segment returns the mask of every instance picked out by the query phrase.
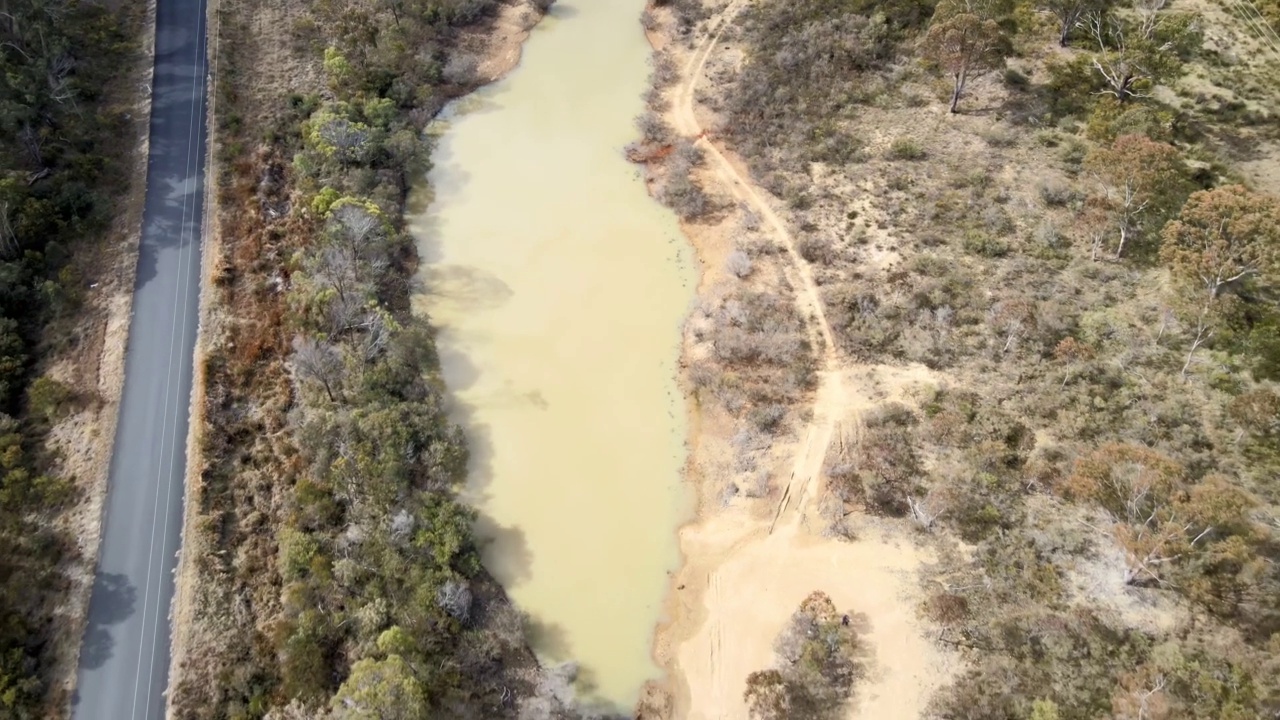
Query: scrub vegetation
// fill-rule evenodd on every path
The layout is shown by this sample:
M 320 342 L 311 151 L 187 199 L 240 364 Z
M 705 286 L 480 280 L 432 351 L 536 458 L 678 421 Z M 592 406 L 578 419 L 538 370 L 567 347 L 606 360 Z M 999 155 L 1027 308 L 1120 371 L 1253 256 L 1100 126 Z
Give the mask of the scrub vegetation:
M 708 133 L 742 159 L 785 216 L 799 255 L 816 282 L 841 362 L 854 369 L 927 366 L 933 387 L 858 412 L 856 431 L 829 448 L 824 471 L 841 533 L 851 513 L 910 529 L 942 559 L 921 578 L 921 614 L 964 666 L 931 700 L 929 716 L 946 719 L 1269 717 L 1280 711 L 1280 364 L 1280 181 L 1280 45 L 1261 18 L 1277 19 L 1275 3 L 976 0 L 737 2 L 701 29 L 726 23 L 696 96 Z M 753 334 L 752 318 L 771 307 L 791 307 L 786 286 L 773 303 L 761 305 L 748 252 L 726 266 L 745 283 L 740 295 L 694 313 L 694 332 L 714 349 L 691 365 L 690 380 L 744 419 L 776 404 L 779 421 L 756 428 L 786 439 L 804 384 L 769 383 L 773 396 L 746 394 L 746 368 L 783 367 L 806 354 L 802 326 L 774 320 Z M 777 668 L 753 674 L 746 700 L 756 718 L 783 717 L 802 700 L 784 652 Z M 771 441 L 744 429 L 743 456 L 767 452 Z M 767 476 L 747 495 L 778 497 Z M 744 223 L 736 244 L 752 248 L 756 233 Z M 676 7 L 687 28 L 702 18 Z
M 777 639 L 775 645 L 778 667 L 755 672 L 746 679 L 745 699 L 754 717 L 764 720 L 783 720 L 800 717 L 820 720 L 841 718 L 854 691 L 856 681 L 867 671 L 856 629 L 848 613 L 841 615 L 830 598 L 821 592 L 813 592 L 801 605 Z
M 402 218 L 409 184 L 424 178 L 429 152 L 422 129 L 447 100 L 475 88 L 484 35 L 505 7 L 483 0 L 437 3 L 326 3 L 290 6 L 287 25 L 256 23 L 248 7 L 226 3 L 219 11 L 220 62 L 217 72 L 218 253 L 214 260 L 213 320 L 205 334 L 202 464 L 190 501 L 195 537 L 187 536 L 186 556 L 194 562 L 193 623 L 184 644 L 172 704 L 180 718 L 576 718 L 572 666 L 541 669 L 526 645 L 523 619 L 482 567 L 472 530 L 473 512 L 455 498 L 469 459 L 461 430 L 446 418 L 431 329 L 408 308 L 416 255 Z M 269 43 L 285 44 L 283 76 L 259 75 L 258 64 Z M 523 12 L 544 13 L 546 2 Z
M 87 352 L 94 318 L 85 301 L 85 263 L 104 252 L 106 232 L 127 181 L 129 148 L 118 141 L 133 134 L 129 119 L 114 103 L 113 69 L 129 76 L 136 53 L 130 34 L 138 19 L 94 3 L 16 0 L 0 6 L 0 718 L 48 717 L 66 699 L 55 666 L 60 651 L 81 628 L 65 616 L 80 589 L 68 574 L 90 563 L 66 521 L 69 511 L 82 499 L 80 479 L 69 475 L 49 443 L 51 428 L 76 408 L 96 404 L 97 376 L 84 378 L 85 385 L 65 383 L 45 374 L 51 362 L 82 343 Z

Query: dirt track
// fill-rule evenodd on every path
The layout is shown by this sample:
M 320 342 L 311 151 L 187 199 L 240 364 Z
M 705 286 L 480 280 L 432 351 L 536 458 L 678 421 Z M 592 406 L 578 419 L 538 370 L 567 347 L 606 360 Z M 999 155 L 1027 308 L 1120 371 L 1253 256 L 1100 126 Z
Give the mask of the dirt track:
M 817 285 L 784 220 L 751 182 L 743 163 L 710 139 L 698 117 L 695 92 L 724 29 L 739 11 L 743 0 L 735 0 L 719 15 L 719 24 L 686 59 L 669 118 L 679 135 L 693 139 L 708 161 L 703 181 L 709 191 L 726 193 L 759 215 L 771 239 L 783 250 L 798 309 L 805 318 L 810 342 L 820 360 L 817 388 L 794 450 L 788 478 L 774 478 L 773 506 L 767 514 L 738 504 L 723 509 L 704 502 L 699 517 L 680 531 L 685 563 L 675 579 L 676 592 L 669 604 L 671 621 L 659 629 L 656 652 L 675 686 L 675 717 L 693 720 L 748 717 L 743 697 L 746 675 L 772 664 L 772 640 L 809 591 L 824 590 L 841 607 L 867 618 L 873 668 L 851 712 L 853 718 L 914 717 L 922 709 L 930 689 L 945 679 L 946 658 L 925 635 L 914 612 L 914 570 L 928 558 L 892 533 L 865 537 L 854 543 L 821 536 L 808 521 L 824 491 L 822 470 L 826 452 L 833 439 L 857 442 L 861 411 L 935 380 L 925 367 L 862 366 L 847 364 L 836 349 Z M 692 224 L 685 227 L 696 247 L 711 231 Z M 691 443 L 696 454 L 703 445 L 695 437 Z M 690 424 L 707 432 L 715 431 L 698 422 Z M 729 462 L 731 458 L 710 458 L 711 462 Z M 650 38 L 662 43 L 662 32 Z

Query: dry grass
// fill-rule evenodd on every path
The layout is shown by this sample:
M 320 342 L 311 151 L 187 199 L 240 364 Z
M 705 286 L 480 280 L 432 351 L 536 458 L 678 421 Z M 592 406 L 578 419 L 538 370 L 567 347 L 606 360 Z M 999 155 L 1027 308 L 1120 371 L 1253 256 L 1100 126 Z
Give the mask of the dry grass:
M 264 212 L 292 201 L 261 181 L 268 177 L 283 177 L 284 164 L 265 148 L 246 156 L 228 144 L 262 136 L 280 121 L 278 99 L 287 92 L 314 92 L 323 88 L 316 68 L 292 37 L 292 28 L 307 10 L 296 2 L 251 7 L 235 0 L 222 0 L 210 6 L 210 37 L 213 56 L 208 173 L 210 194 L 206 200 L 206 234 L 195 376 L 187 451 L 188 468 L 181 557 L 174 603 L 174 637 L 170 677 L 172 717 L 197 696 L 210 701 L 219 694 L 207 679 L 220 676 L 226 660 L 248 651 L 238 623 L 221 614 L 238 601 L 255 608 L 256 617 L 269 617 L 268 608 L 277 601 L 270 592 L 248 595 L 249 586 L 230 578 L 214 558 L 224 543 L 239 545 L 236 536 L 257 531 L 278 512 L 281 499 L 268 479 L 291 453 L 280 444 L 284 410 L 292 400 L 281 359 L 285 350 L 282 338 L 283 299 L 264 280 L 281 275 L 289 237 L 299 232 Z M 257 461 L 241 467 L 248 496 L 228 497 L 228 486 L 209 483 L 211 469 L 226 461 L 223 451 L 238 433 L 257 433 L 261 439 L 250 452 Z M 232 524 L 221 539 L 208 524 L 228 503 L 248 514 L 247 525 Z M 240 132 L 225 131 L 228 112 L 239 116 Z M 246 545 L 270 554 L 267 536 Z

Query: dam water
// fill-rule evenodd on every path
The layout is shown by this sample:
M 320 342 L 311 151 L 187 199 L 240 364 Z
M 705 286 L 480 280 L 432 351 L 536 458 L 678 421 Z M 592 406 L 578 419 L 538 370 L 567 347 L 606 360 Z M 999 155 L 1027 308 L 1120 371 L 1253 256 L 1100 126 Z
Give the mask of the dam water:
M 635 137 L 634 119 L 642 110 L 651 54 L 638 21 L 642 0 L 560 0 L 526 43 L 521 64 L 506 77 L 447 108 L 432 131 L 437 137 L 427 181 L 418 193 L 411 225 L 421 254 L 422 293 L 414 301 L 434 325 L 453 416 L 467 432 L 472 457 L 466 498 L 480 511 L 478 535 L 488 541 L 484 562 L 531 620 L 531 640 L 537 653 L 550 661 L 575 660 L 593 697 L 624 708 L 633 703 L 643 681 L 657 674 L 649 652 L 669 573 L 678 563 L 675 529 L 687 513 L 689 501 L 679 474 L 684 460 L 685 412 L 675 380 L 682 320 L 693 295 L 695 276 L 691 255 L 671 213 L 649 198 L 638 170 L 624 159 L 623 146 Z

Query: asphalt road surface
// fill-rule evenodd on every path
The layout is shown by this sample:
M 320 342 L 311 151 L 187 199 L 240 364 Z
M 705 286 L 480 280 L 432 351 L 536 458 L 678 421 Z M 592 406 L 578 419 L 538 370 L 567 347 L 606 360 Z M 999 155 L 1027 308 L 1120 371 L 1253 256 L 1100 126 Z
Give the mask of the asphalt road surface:
M 197 326 L 206 135 L 205 120 L 207 64 L 204 0 L 158 0 L 146 199 L 121 403 L 109 477 L 102 540 L 72 709 L 74 719 L 129 720 L 164 717 L 170 655 L 170 611 L 181 524 L 194 345 Z

